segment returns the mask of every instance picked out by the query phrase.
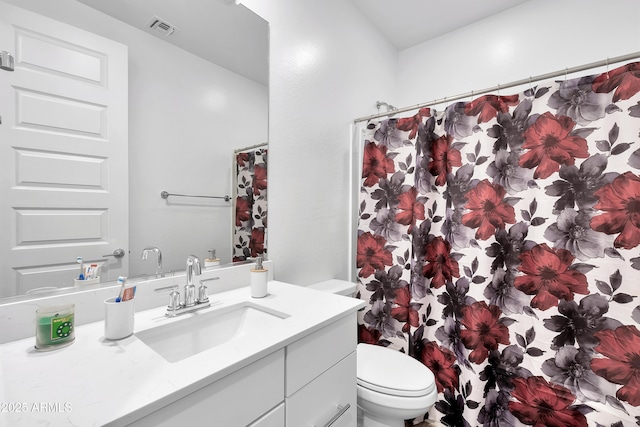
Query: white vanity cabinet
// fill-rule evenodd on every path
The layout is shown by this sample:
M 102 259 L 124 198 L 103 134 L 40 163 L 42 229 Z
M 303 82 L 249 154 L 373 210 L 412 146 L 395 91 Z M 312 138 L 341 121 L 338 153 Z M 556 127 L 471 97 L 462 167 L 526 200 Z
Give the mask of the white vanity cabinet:
M 155 427 L 198 426 L 204 425 L 226 427 L 238 426 L 267 427 L 284 425 L 283 397 L 284 393 L 284 348 L 247 366 L 168 405 L 129 425 L 137 427 Z
M 356 425 L 357 413 L 356 364 L 357 326 L 356 314 L 353 313 L 293 343 L 286 347 L 285 406 L 287 427 L 322 427 L 331 425 L 333 427 L 352 427 Z
M 356 314 L 354 313 L 340 319 L 270 355 L 164 407 L 131 424 L 136 427 L 166 427 L 180 425 L 208 425 L 226 427 L 325 427 L 351 427 L 356 425 L 356 363 L 357 325 Z

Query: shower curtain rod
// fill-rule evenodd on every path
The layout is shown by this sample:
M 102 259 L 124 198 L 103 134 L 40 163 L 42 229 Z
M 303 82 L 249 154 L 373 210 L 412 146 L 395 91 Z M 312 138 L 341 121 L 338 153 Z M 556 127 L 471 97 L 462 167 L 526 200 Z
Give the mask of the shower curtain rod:
M 490 92 L 496 91 L 552 78 L 573 73 L 587 70 L 598 67 L 640 58 L 640 51 L 632 53 L 578 66 L 523 79 L 511 82 L 507 84 L 499 84 L 496 86 L 469 92 L 451 97 L 446 97 L 428 102 L 389 111 L 355 119 L 353 123 L 357 123 L 387 116 L 392 116 L 396 114 L 448 102 L 484 94 Z
M 268 142 L 264 142 L 262 143 L 261 143 L 245 147 L 237 149 L 234 150 L 234 154 L 237 154 L 244 151 L 250 150 L 264 146 L 268 146 Z

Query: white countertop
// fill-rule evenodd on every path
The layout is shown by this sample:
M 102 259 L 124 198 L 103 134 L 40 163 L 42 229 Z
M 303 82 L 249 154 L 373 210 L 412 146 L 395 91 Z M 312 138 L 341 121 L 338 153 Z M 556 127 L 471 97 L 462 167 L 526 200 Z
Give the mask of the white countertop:
M 210 295 L 210 300 L 220 303 L 194 314 L 186 314 L 172 320 L 164 316 L 165 308 L 161 307 L 136 313 L 134 330 L 139 331 L 188 316 L 194 316 L 245 300 L 291 315 L 283 320 L 280 327 L 270 329 L 260 336 L 234 340 L 174 363 L 169 363 L 134 335 L 118 341 L 104 340 L 104 322 L 100 321 L 77 327 L 75 331 L 75 342 L 67 347 L 48 352 L 34 351 L 35 337 L 20 340 L 0 345 L 0 426 L 15 426 L 60 425 L 79 426 L 126 425 L 253 362 L 362 307 L 364 301 L 270 280 L 268 297 L 252 300 L 247 287 Z

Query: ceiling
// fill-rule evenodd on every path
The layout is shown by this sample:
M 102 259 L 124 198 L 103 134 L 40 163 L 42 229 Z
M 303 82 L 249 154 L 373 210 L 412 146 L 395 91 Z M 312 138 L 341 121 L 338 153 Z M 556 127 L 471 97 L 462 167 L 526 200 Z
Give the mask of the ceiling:
M 236 5 L 233 0 L 188 0 L 189 7 L 185 7 L 185 2 L 177 0 L 77 0 L 130 25 L 155 35 L 183 49 L 264 85 L 268 85 L 268 23 L 242 5 Z M 146 26 L 154 15 L 178 28 L 171 36 L 159 34 Z
M 154 34 L 173 44 L 232 71 L 268 86 L 268 23 L 242 5 L 236 5 L 233 0 L 189 0 L 189 7 L 185 7 L 183 1 L 169 0 L 77 0 L 135 27 Z M 408 48 L 522 3 L 527 0 L 350 0 L 393 46 L 400 50 Z M 154 15 L 159 17 L 178 28 L 172 36 L 159 35 L 146 27 Z
M 523 3 L 528 0 L 381 0 L 351 0 L 372 24 L 399 50 L 408 48 L 507 9 Z

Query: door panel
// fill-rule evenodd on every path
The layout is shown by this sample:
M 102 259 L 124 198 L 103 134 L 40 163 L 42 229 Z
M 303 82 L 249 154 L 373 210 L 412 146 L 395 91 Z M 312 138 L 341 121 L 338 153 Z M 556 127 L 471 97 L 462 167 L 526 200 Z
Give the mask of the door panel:
M 102 281 L 113 280 L 128 273 L 128 256 L 118 259 L 105 257 L 119 247 L 128 252 L 128 76 L 126 46 L 19 8 L 0 3 L 0 50 L 7 50 L 15 56 L 15 72 L 0 70 L 0 196 L 0 297 L 22 294 L 34 288 L 72 286 L 79 273 L 76 258 L 80 256 L 87 262 L 104 264 L 101 274 Z

